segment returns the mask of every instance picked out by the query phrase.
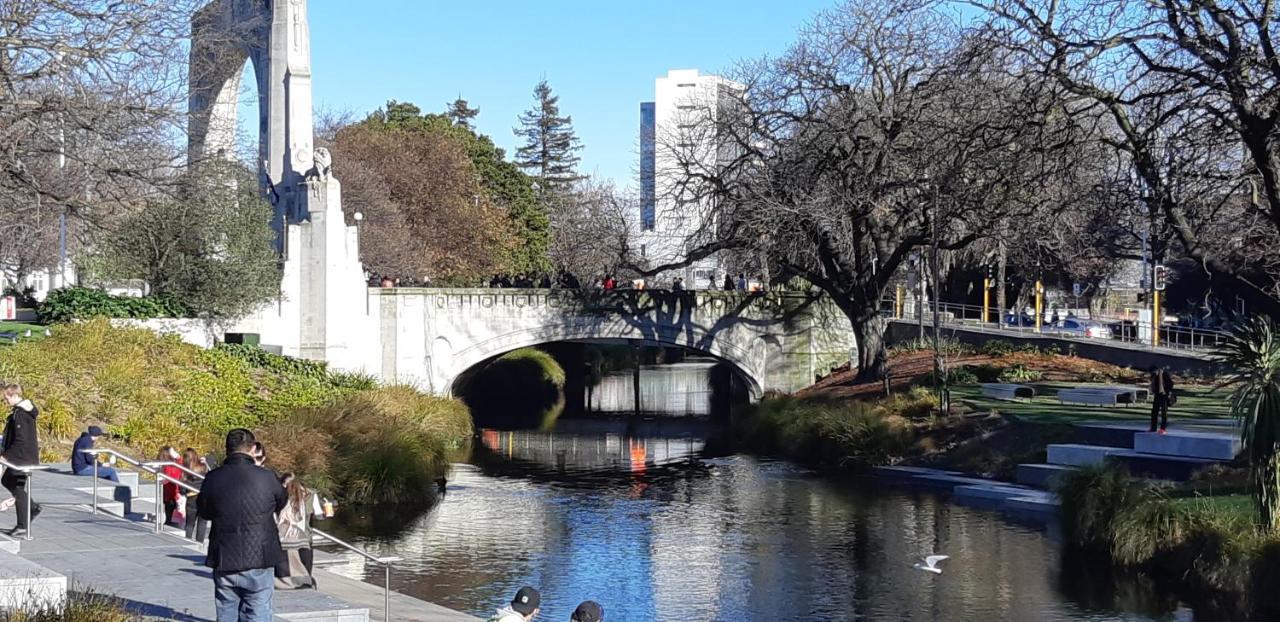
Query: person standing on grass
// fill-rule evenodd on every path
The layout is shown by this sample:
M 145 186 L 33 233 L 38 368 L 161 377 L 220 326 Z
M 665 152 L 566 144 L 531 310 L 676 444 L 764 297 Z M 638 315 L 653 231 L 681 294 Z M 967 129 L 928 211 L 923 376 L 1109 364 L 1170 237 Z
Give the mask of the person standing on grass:
M 1167 428 L 1169 408 L 1175 403 L 1176 399 L 1173 394 L 1174 388 L 1174 383 L 1171 375 L 1167 368 L 1159 367 L 1151 367 L 1150 389 L 1152 408 L 1150 426 L 1149 431 L 1164 434 Z
M 187 539 L 202 543 L 206 540 L 208 522 L 200 518 L 196 510 L 195 498 L 199 492 L 186 491 L 187 510 L 184 523 L 184 528 Z M 182 462 L 191 471 L 195 472 L 197 476 L 184 472 L 183 481 L 193 488 L 199 489 L 203 483 L 203 477 L 209 473 L 207 460 L 199 455 L 195 449 L 188 447 L 184 452 Z
M 6 384 L 1 390 L 4 400 L 12 409 L 4 427 L 2 444 L 0 444 L 0 457 L 16 466 L 39 465 L 39 449 L 36 422 L 38 410 L 30 400 L 24 398 L 21 386 L 17 384 Z M 6 468 L 0 482 L 12 495 L 16 505 L 17 521 L 15 527 L 6 532 L 11 536 L 25 535 L 32 520 L 38 516 L 42 509 L 40 505 L 29 499 L 28 474 L 11 468 Z M 29 517 L 27 513 L 29 500 L 31 506 Z
M 87 430 L 75 441 L 71 459 L 72 470 L 75 475 L 94 477 L 94 463 L 98 461 L 98 455 L 88 452 L 95 448 L 95 440 L 103 435 L 103 430 L 98 426 L 89 426 Z M 113 482 L 119 483 L 118 474 L 114 468 L 100 464 L 97 468 L 97 476 L 102 479 L 106 479 Z
M 281 543 L 285 551 L 287 559 L 287 576 L 277 576 L 276 588 L 283 589 L 315 588 L 316 584 L 313 575 L 313 557 L 311 520 L 325 518 L 318 495 L 304 487 L 294 473 L 286 473 L 279 477 L 288 497 L 288 504 L 279 514 L 277 520 Z
M 208 550 L 205 565 L 213 569 L 217 622 L 271 622 L 276 567 L 285 560 L 274 515 L 286 507 L 288 498 L 284 488 L 271 472 L 254 464 L 253 450 L 256 439 L 250 430 L 239 428 L 228 432 L 226 439 L 227 456 L 222 465 L 208 474 L 196 499 L 197 517 L 211 522 Z

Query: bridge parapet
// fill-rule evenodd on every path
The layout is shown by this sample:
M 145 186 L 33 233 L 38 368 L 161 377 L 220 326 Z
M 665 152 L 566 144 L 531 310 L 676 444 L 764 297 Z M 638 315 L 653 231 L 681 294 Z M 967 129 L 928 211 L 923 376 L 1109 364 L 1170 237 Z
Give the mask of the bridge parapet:
M 683 347 L 710 354 L 735 366 L 758 396 L 766 390 L 794 391 L 810 384 L 815 376 L 848 361 L 856 346 L 849 325 L 837 308 L 821 295 L 794 292 L 737 293 L 712 291 L 515 289 L 459 288 L 370 288 L 371 311 L 379 315 L 382 377 L 388 381 L 411 382 L 437 393 L 451 393 L 454 380 L 469 368 L 517 348 L 561 341 L 630 342 Z

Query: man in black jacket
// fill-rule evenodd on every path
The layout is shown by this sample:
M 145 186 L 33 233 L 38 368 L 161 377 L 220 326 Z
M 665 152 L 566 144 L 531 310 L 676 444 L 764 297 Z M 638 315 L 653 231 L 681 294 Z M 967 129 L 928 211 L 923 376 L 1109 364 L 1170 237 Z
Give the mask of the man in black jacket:
M 271 606 L 274 587 L 274 568 L 285 560 L 274 515 L 287 505 L 287 496 L 279 481 L 270 471 L 255 465 L 251 452 L 257 439 L 248 429 L 234 429 L 227 434 L 226 443 L 227 458 L 222 465 L 208 474 L 196 499 L 198 517 L 212 523 L 205 565 L 213 569 L 217 622 L 272 622 Z
M 2 388 L 4 400 L 12 409 L 4 428 L 0 457 L 17 466 L 39 465 L 39 452 L 36 421 L 38 411 L 31 401 L 23 398 L 21 386 L 9 383 Z M 6 468 L 0 484 L 10 492 L 14 499 L 17 516 L 17 525 L 6 533 L 13 536 L 25 535 L 31 519 L 35 518 L 41 511 L 40 505 L 31 500 L 31 515 L 28 517 L 28 475 L 14 469 Z

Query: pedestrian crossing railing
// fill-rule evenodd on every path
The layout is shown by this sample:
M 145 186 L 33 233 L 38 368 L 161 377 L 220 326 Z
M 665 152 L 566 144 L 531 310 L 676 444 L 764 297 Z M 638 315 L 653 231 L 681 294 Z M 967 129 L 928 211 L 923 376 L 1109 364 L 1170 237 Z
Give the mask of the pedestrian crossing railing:
M 173 467 L 199 481 L 203 481 L 206 477 L 178 462 L 168 461 L 142 462 L 115 450 L 94 448 L 80 451 L 94 456 L 94 469 L 93 512 L 97 514 L 98 484 L 98 455 L 109 455 L 155 477 L 155 497 L 154 528 L 156 533 L 163 533 L 163 482 L 170 482 L 189 492 L 199 493 L 199 487 L 180 479 L 169 476 L 162 471 L 166 467 Z M 384 619 L 391 620 L 390 586 L 391 580 L 391 570 L 394 563 L 403 561 L 403 557 L 393 556 L 377 556 L 356 545 L 347 542 L 321 530 L 311 527 L 313 545 L 317 538 L 345 549 L 382 568 L 384 581 Z

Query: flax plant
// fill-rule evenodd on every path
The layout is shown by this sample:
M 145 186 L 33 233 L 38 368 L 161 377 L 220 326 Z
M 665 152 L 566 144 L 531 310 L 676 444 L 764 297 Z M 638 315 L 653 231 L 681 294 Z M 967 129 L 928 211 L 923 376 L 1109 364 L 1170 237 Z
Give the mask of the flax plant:
M 1242 443 L 1250 464 L 1257 524 L 1263 532 L 1280 534 L 1280 333 L 1270 319 L 1256 318 L 1240 325 L 1219 351 L 1218 357 L 1230 370 L 1224 386 L 1232 387 L 1231 410 L 1240 425 Z

